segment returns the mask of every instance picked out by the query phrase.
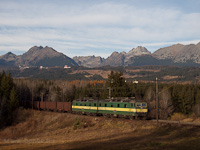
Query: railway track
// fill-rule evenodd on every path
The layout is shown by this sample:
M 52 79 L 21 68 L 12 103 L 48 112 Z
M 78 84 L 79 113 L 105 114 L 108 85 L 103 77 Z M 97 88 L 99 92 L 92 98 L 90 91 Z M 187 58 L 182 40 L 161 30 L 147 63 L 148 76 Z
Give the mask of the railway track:
M 159 123 L 171 124 L 175 124 L 186 125 L 195 126 L 199 126 L 200 128 L 200 123 L 192 122 L 176 121 L 164 120 L 158 120 L 158 122 Z M 157 121 L 157 120 L 150 120 L 156 123 Z
M 47 110 L 52 111 L 65 112 L 72 113 L 72 109 L 71 107 L 72 103 L 70 102 L 64 102 L 66 103 L 60 102 L 43 102 L 37 103 L 39 102 L 34 102 L 33 105 L 32 109 L 41 110 Z M 163 120 L 158 120 L 158 123 L 165 124 L 176 124 L 183 125 L 196 126 L 200 127 L 200 123 L 192 122 L 177 121 Z M 104 117 L 111 118 L 121 119 L 129 121 L 134 121 L 134 119 L 133 118 L 129 119 L 128 116 L 123 117 L 124 115 L 119 116 L 119 118 L 116 118 L 114 115 L 110 114 L 108 115 L 103 115 Z M 98 117 L 93 113 L 89 113 L 86 115 L 93 117 Z M 32 105 L 28 104 L 21 107 L 24 108 L 31 108 L 30 106 Z M 157 120 L 153 119 L 154 120 L 147 120 L 143 119 L 146 121 L 151 121 L 155 123 L 157 123 Z M 75 114 L 80 113 L 78 114 L 83 114 L 80 112 L 75 112 Z M 140 119 L 135 119 L 138 120 Z

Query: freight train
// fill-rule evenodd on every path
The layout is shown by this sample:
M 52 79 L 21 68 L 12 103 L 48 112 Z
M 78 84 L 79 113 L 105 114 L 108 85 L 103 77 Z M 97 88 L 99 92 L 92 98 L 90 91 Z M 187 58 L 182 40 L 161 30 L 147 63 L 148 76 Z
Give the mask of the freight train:
M 23 102 L 23 107 L 27 108 L 30 107 L 35 108 L 33 109 L 44 110 L 57 111 L 73 113 L 79 114 L 96 115 L 110 116 L 119 117 L 140 118 L 144 118 L 147 116 L 148 110 L 147 104 L 146 102 L 138 101 L 130 99 L 109 99 L 103 100 L 83 99 L 77 99 L 79 100 L 74 100 L 71 102 L 60 102 L 38 101 L 30 102 Z

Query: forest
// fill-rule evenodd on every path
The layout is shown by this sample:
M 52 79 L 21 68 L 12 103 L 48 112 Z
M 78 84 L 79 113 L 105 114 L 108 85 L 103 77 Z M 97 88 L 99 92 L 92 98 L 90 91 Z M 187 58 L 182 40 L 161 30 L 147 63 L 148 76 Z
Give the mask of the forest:
M 14 79 L 14 83 L 15 83 L 17 87 L 17 91 L 19 99 L 19 103 L 23 101 L 35 100 L 36 101 L 71 101 L 75 99 L 91 98 L 96 99 L 105 99 L 109 98 L 109 88 L 111 91 L 111 98 L 122 97 L 133 97 L 137 100 L 141 100 L 147 102 L 149 106 L 149 115 L 154 118 L 155 114 L 155 82 L 143 82 L 135 83 L 131 81 L 125 79 L 122 72 L 111 71 L 109 75 L 107 80 L 76 80 L 72 81 L 58 80 L 49 80 L 27 79 Z M 159 82 L 158 86 L 159 92 L 158 91 L 159 98 L 160 118 L 167 119 L 172 113 L 177 112 L 182 113 L 186 115 L 193 113 L 198 116 L 199 115 L 200 93 L 200 84 L 186 84 L 164 83 Z
M 151 118 L 155 118 L 155 105 L 156 93 L 155 91 L 156 87 L 155 82 L 143 82 L 135 83 L 131 81 L 124 78 L 122 72 L 111 71 L 107 80 L 75 80 L 71 81 L 61 80 L 42 80 L 36 79 L 12 78 L 11 74 L 7 74 L 4 72 L 0 74 L 0 109 L 0 114 L 1 126 L 8 125 L 12 123 L 13 115 L 16 109 L 21 105 L 23 101 L 72 101 L 75 99 L 91 98 L 96 99 L 104 99 L 120 97 L 131 97 L 137 100 L 146 101 L 148 104 L 149 112 L 148 116 Z M 200 102 L 200 84 L 166 83 L 158 82 L 158 86 L 159 108 L 159 118 L 166 119 L 176 112 L 181 113 L 185 115 L 189 115 L 193 114 L 196 116 L 200 116 L 200 110 L 199 112 Z

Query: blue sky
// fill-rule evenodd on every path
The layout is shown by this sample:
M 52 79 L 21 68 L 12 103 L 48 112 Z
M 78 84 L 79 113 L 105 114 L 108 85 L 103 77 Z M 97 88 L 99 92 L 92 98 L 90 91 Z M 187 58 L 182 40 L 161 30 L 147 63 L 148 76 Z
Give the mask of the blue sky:
M 61 52 L 70 57 L 77 56 L 86 56 L 90 55 L 101 56 L 105 58 L 115 51 L 119 52 L 123 51 L 127 52 L 138 46 L 143 46 L 152 52 L 160 48 L 179 43 L 186 44 L 192 43 L 197 44 L 200 40 L 200 0 L 72 0 L 12 0 L 0 0 L 0 55 L 4 54 L 10 51 L 18 55 L 25 52 L 33 46 L 49 46 L 60 52 Z

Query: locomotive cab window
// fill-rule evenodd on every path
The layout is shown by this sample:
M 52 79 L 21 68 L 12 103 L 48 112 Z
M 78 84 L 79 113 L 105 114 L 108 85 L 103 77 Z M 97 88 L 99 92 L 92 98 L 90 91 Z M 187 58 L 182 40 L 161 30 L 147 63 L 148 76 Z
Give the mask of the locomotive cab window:
M 147 106 L 146 103 L 142 103 L 142 107 L 146 107 Z
M 137 108 L 138 107 L 141 107 L 141 103 L 136 103 Z

